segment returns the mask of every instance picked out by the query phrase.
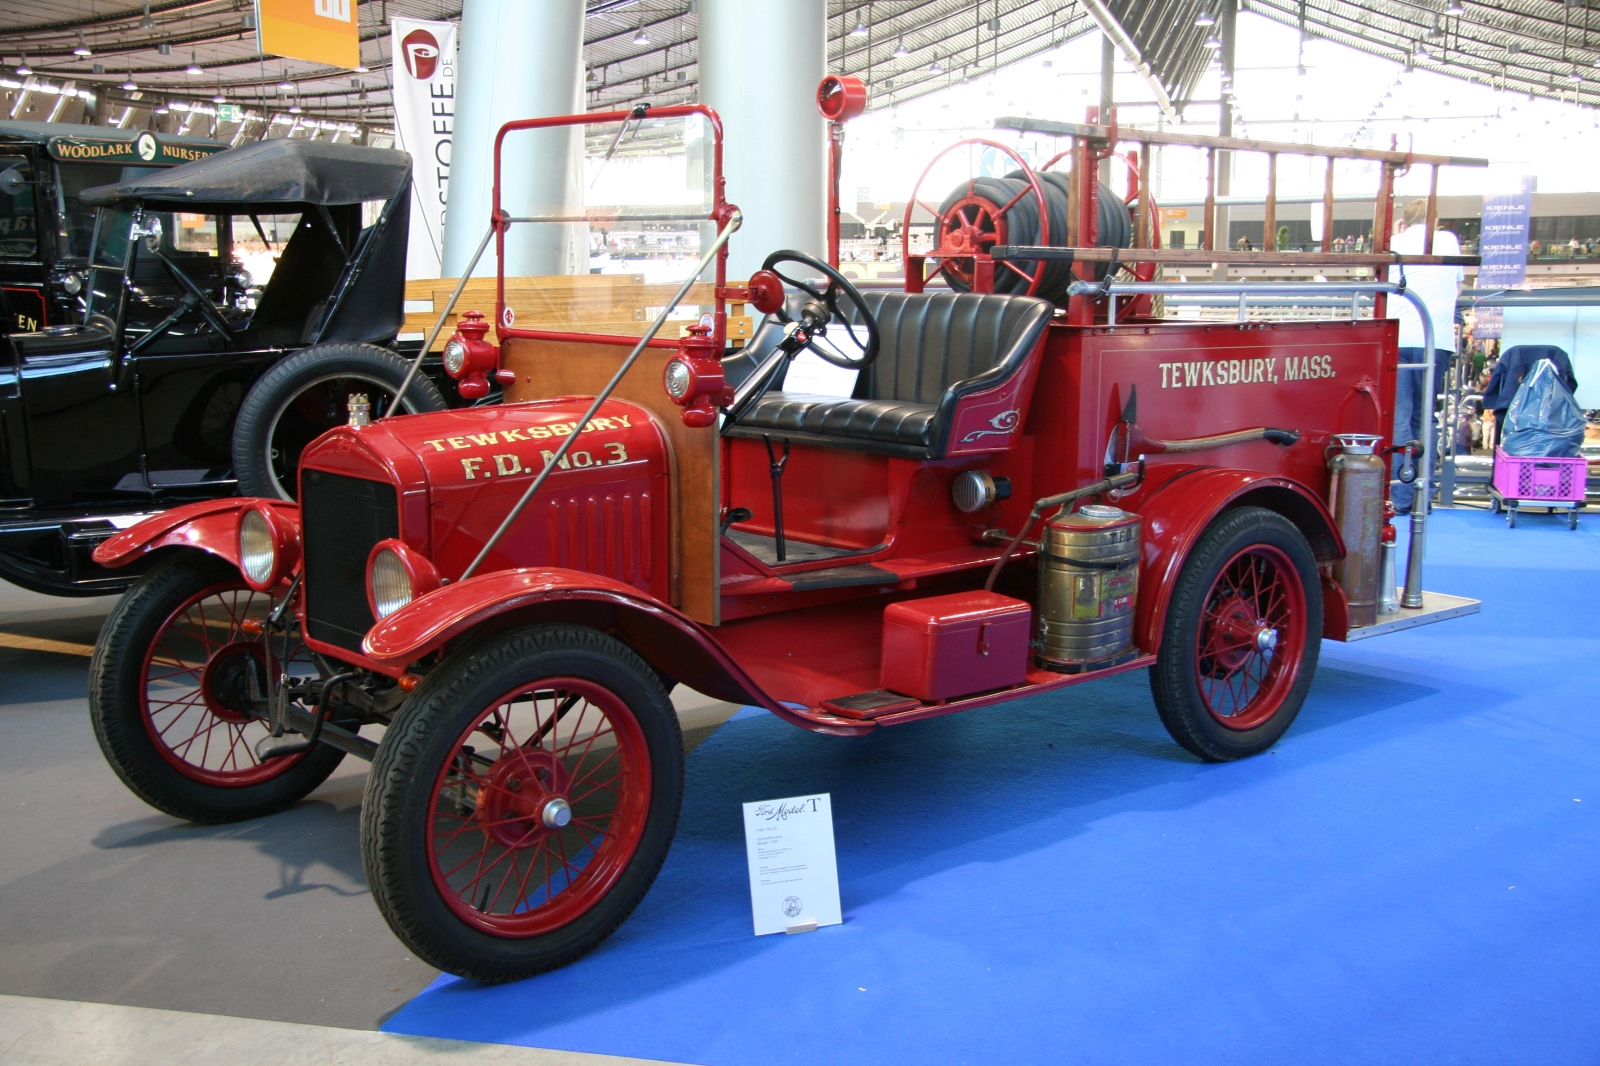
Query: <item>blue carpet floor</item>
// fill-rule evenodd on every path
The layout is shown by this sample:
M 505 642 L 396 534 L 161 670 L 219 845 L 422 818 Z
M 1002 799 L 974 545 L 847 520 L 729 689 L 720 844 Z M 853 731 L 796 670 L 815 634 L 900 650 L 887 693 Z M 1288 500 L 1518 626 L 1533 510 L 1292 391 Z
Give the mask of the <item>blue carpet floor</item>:
M 1160 728 L 1142 672 L 851 741 L 813 736 L 759 712 L 743 711 L 691 755 L 681 830 L 658 882 L 631 920 L 597 952 L 565 970 L 501 988 L 442 978 L 390 1019 L 387 1031 L 731 1066 L 881 1063 L 1007 1064 L 1600 1063 L 1600 668 L 1592 608 L 1600 594 L 1600 517 L 1569 533 L 1563 520 L 1526 516 L 1514 532 L 1486 513 L 1445 511 L 1434 517 L 1428 588 L 1483 598 L 1483 614 L 1355 645 L 1324 642 L 1318 677 L 1297 723 L 1273 752 L 1234 764 L 1204 765 L 1181 751 Z M 752 937 L 739 803 L 820 791 L 832 792 L 845 924 L 794 937 Z

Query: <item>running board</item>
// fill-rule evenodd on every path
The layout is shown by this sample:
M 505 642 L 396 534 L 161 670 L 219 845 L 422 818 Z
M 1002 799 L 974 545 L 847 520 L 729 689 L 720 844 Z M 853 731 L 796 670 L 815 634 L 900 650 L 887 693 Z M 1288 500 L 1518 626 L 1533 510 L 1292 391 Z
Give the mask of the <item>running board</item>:
M 1377 622 L 1370 626 L 1351 629 L 1345 637 L 1346 642 L 1361 640 L 1478 613 L 1481 608 L 1481 600 L 1423 591 L 1423 607 L 1415 609 L 1401 607 L 1392 613 L 1379 613 Z

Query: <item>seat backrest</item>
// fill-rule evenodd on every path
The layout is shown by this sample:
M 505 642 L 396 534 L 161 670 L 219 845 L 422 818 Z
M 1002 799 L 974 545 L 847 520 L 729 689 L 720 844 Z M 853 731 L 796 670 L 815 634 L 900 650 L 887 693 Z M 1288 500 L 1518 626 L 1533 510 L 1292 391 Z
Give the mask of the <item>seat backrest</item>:
M 880 354 L 855 395 L 870 399 L 937 404 L 949 387 L 1003 366 L 1002 377 L 1025 359 L 1053 314 L 1053 304 L 1035 297 L 1002 294 L 869 292 L 863 294 L 877 321 L 880 335 Z

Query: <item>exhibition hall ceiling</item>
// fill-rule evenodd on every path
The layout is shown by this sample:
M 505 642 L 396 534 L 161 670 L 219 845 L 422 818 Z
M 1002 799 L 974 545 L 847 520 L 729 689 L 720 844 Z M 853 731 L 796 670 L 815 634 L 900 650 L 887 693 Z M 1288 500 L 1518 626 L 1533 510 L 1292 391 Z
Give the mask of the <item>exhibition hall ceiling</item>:
M 0 80 L 5 80 L 8 111 L 29 95 L 16 117 L 43 117 L 41 99 L 60 121 L 82 121 L 84 91 L 96 97 L 94 121 L 137 128 L 152 122 L 157 108 L 175 102 L 206 114 L 221 103 L 239 121 L 220 132 L 238 140 L 262 135 L 275 121 L 340 128 L 352 139 L 391 124 L 389 18 L 456 19 L 461 0 L 358 0 L 363 70 L 349 70 L 263 56 L 258 51 L 252 4 L 241 0 L 12 0 L 0 8 Z M 1025 59 L 1112 21 L 1145 75 L 1181 110 L 1216 52 L 1213 0 L 828 0 L 829 69 L 867 79 L 875 108 L 905 102 Z M 1463 0 L 1244 0 L 1240 9 L 1393 60 L 1503 88 L 1590 105 L 1600 104 L 1600 0 Z M 585 51 L 587 103 L 594 110 L 645 102 L 679 103 L 698 96 L 697 5 L 689 0 L 588 0 Z

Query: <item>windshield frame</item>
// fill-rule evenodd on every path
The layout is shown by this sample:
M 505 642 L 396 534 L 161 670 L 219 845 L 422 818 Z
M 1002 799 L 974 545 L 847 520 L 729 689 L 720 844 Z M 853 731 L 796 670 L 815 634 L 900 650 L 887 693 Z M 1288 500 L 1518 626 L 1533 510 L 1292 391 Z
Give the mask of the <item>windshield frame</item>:
M 561 221 L 555 218 L 516 219 L 502 209 L 502 154 L 507 135 L 514 132 L 572 126 L 596 126 L 659 119 L 699 116 L 707 123 L 713 148 L 710 212 L 692 217 L 714 223 L 718 229 L 726 226 L 735 209 L 726 201 L 723 168 L 723 127 L 717 112 L 703 104 L 653 107 L 645 105 L 626 110 L 517 120 L 505 123 L 499 130 L 494 143 L 491 224 L 496 252 L 496 304 L 495 327 L 498 338 L 516 337 L 631 346 L 639 341 L 638 336 L 568 332 L 514 327 L 508 318 L 505 291 L 505 236 L 511 224 Z M 718 252 L 715 262 L 713 331 L 710 339 L 714 350 L 722 351 L 727 343 L 727 297 L 745 298 L 743 290 L 729 291 L 725 277 L 730 242 L 725 242 Z M 678 348 L 679 340 L 658 335 L 648 342 L 649 347 Z M 582 218 L 590 222 L 596 219 L 587 213 Z
M 85 271 L 84 300 L 84 322 L 95 316 L 104 317 L 115 323 L 116 331 L 120 333 L 127 294 L 127 271 L 136 241 L 132 234 L 133 228 L 142 226 L 143 216 L 142 204 L 130 209 L 120 205 L 110 205 L 97 210 Z M 108 258 L 102 259 L 102 234 L 108 242 L 119 230 L 126 230 L 120 263 Z M 100 289 L 95 282 L 98 276 L 114 281 L 114 297 L 109 288 L 104 295 L 115 303 L 109 311 L 97 306 L 95 298 Z

